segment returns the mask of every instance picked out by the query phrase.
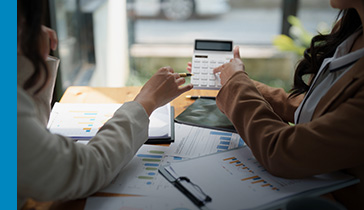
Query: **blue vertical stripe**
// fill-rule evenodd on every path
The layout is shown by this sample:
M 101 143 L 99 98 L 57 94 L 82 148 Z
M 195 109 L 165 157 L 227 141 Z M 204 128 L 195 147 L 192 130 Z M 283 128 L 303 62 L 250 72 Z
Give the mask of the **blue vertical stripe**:
M 232 136 L 232 133 L 220 132 L 216 131 L 212 131 L 211 130 L 210 135 L 214 135 L 227 136 Z

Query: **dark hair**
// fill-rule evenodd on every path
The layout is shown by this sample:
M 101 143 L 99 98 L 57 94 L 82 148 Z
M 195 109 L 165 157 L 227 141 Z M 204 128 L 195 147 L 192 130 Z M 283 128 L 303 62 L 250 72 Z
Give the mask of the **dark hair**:
M 326 35 L 319 34 L 312 39 L 310 47 L 305 50 L 304 57 L 299 63 L 296 69 L 294 76 L 294 84 L 291 90 L 291 96 L 296 96 L 303 93 L 307 92 L 311 83 L 306 84 L 302 76 L 309 75 L 315 77 L 324 59 L 333 56 L 335 52 L 337 47 L 346 39 L 358 29 L 362 25 L 359 15 L 355 9 L 347 9 L 339 12 L 338 18 L 342 15 L 341 19 L 339 20 L 330 34 Z
M 34 67 L 34 72 L 31 76 L 25 83 L 23 88 L 26 90 L 31 88 L 35 86 L 41 77 L 43 71 L 45 75 L 45 79 L 42 85 L 37 89 L 36 88 L 35 94 L 39 93 L 46 85 L 48 81 L 48 75 L 49 75 L 46 63 L 42 56 L 40 48 L 41 44 L 41 37 L 44 9 L 44 1 L 39 0 L 35 1 L 23 0 L 18 0 L 17 13 L 18 43 L 18 47 L 24 55 L 30 60 Z

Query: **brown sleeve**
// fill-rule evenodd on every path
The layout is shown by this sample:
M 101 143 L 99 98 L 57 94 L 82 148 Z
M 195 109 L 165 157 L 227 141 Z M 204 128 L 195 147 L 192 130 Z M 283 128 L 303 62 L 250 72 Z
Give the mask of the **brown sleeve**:
M 285 92 L 285 90 L 281 88 L 274 88 L 264 84 L 257 81 L 252 80 L 258 90 L 262 95 L 267 102 L 271 105 L 274 111 L 281 117 L 283 121 L 288 122 L 294 122 L 294 115 L 295 111 L 301 102 L 303 98 L 303 94 L 296 97 L 289 97 L 289 94 Z
M 363 142 L 364 130 L 362 128 L 364 116 L 364 84 L 357 94 L 350 98 L 333 111 L 315 119 L 309 123 L 291 126 L 284 122 L 279 115 L 275 112 L 270 104 L 264 99 L 246 73 L 242 72 L 236 72 L 221 89 L 217 97 L 217 104 L 221 111 L 225 113 L 234 125 L 240 135 L 250 148 L 257 159 L 269 172 L 275 175 L 288 178 L 300 178 L 318 174 L 330 172 L 342 169 L 355 167 L 363 164 L 364 140 Z

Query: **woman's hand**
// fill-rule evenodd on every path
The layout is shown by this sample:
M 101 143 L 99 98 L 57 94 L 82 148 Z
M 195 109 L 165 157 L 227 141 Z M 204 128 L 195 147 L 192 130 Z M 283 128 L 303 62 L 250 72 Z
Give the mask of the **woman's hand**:
M 134 100 L 140 103 L 144 108 L 149 116 L 150 116 L 153 111 L 157 108 L 166 104 L 181 94 L 193 88 L 193 84 L 189 84 L 185 86 L 180 86 L 185 83 L 185 78 L 180 77 L 178 73 L 174 73 L 174 70 L 170 67 L 163 67 L 156 72 L 148 81 L 143 87 L 139 93 Z
M 219 75 L 221 80 L 221 85 L 224 85 L 230 78 L 234 73 L 240 71 L 244 71 L 245 69 L 245 67 L 242 61 L 241 60 L 239 51 L 239 47 L 235 47 L 234 50 L 234 58 L 229 61 L 231 62 L 222 65 L 218 67 L 213 70 L 213 73 Z
M 41 40 L 40 45 L 41 43 L 40 50 L 41 48 L 41 53 L 44 59 L 45 59 L 48 57 L 50 50 L 56 50 L 58 44 L 58 40 L 57 35 L 55 31 L 45 26 L 42 26 L 41 31 L 42 29 L 40 38 Z

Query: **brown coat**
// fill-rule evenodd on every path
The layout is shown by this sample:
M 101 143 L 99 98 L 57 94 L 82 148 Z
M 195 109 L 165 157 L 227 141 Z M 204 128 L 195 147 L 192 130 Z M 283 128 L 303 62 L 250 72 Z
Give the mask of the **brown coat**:
M 341 170 L 351 174 L 361 179 L 361 183 L 334 192 L 334 197 L 349 209 L 364 208 L 364 58 L 361 58 L 341 79 L 337 81 L 317 105 L 311 122 L 292 126 L 285 122 L 293 122 L 294 112 L 303 98 L 302 96 L 289 99 L 288 94 L 281 89 L 273 88 L 251 80 L 245 72 L 238 72 L 233 75 L 222 88 L 217 97 L 217 105 L 229 118 L 261 164 L 272 174 L 287 178 L 301 178 L 313 175 Z

